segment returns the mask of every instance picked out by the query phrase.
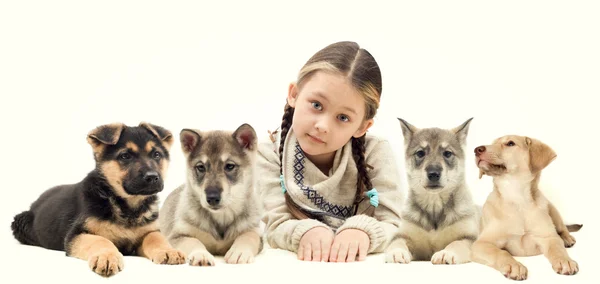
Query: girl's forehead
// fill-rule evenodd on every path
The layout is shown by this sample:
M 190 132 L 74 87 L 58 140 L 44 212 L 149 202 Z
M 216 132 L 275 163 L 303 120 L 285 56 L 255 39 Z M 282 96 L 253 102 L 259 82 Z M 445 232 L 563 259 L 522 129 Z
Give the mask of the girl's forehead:
M 360 104 L 364 104 L 364 100 L 362 95 L 351 83 L 349 79 L 339 74 L 334 74 L 326 72 L 317 72 L 307 81 L 301 86 L 300 93 L 321 97 L 332 102 L 354 105 Z
M 310 85 L 311 86 L 331 87 L 336 88 L 342 87 L 349 88 L 354 88 L 351 83 L 348 77 L 336 72 L 326 71 L 317 71 L 313 74 L 312 74 L 304 84 L 306 86 Z

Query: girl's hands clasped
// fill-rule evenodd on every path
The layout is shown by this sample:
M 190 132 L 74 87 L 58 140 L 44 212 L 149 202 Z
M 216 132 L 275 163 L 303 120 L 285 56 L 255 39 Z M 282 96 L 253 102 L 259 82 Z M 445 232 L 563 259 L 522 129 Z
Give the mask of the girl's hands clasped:
M 355 260 L 362 261 L 366 259 L 367 253 L 369 248 L 370 242 L 369 236 L 364 231 L 357 229 L 345 229 L 337 234 L 334 239 L 330 252 L 329 262 L 354 262 Z
M 364 231 L 357 229 L 346 229 L 342 231 L 335 236 L 329 228 L 321 227 L 315 227 L 306 232 L 302 237 L 300 241 L 297 253 L 299 260 L 310 261 L 348 262 L 361 261 L 365 260 L 368 252 L 370 241 L 369 237 Z
M 312 261 L 327 261 L 329 258 L 329 254 L 333 240 L 334 240 L 334 235 L 331 229 L 324 227 L 316 227 L 309 230 L 301 237 L 297 253 L 299 260 Z

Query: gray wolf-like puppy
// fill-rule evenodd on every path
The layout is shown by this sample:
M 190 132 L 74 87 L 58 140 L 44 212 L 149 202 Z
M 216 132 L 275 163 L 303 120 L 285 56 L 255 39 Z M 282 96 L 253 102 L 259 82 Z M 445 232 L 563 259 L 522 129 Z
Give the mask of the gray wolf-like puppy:
M 215 265 L 214 255 L 223 255 L 226 263 L 250 263 L 262 249 L 263 245 L 260 230 L 260 219 L 262 212 L 259 201 L 254 190 L 254 169 L 257 150 L 257 140 L 255 131 L 249 124 L 242 124 L 235 132 L 217 131 L 202 132 L 185 128 L 180 134 L 181 147 L 186 158 L 187 181 L 171 193 L 165 201 L 160 213 L 160 228 L 172 245 L 187 254 L 189 265 L 200 266 L 210 266 Z
M 402 213 L 402 222 L 395 239 L 388 248 L 386 254 L 386 262 L 395 263 L 408 263 L 412 260 L 430 261 L 434 264 L 462 264 L 470 261 L 470 247 L 477 237 L 479 228 L 479 211 L 473 202 L 465 180 L 465 152 L 466 140 L 471 119 L 452 129 L 428 128 L 420 129 L 399 118 L 404 138 L 406 166 L 409 190 L 405 208 Z

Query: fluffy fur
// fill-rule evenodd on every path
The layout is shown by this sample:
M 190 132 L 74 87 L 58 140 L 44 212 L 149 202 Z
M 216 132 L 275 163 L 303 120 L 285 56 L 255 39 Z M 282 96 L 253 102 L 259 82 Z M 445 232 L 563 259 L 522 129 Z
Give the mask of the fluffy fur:
M 161 231 L 166 234 L 170 243 L 187 254 L 189 265 L 211 266 L 215 264 L 214 255 L 224 255 L 226 263 L 249 263 L 262 249 L 263 245 L 259 227 L 261 214 L 260 205 L 254 191 L 254 167 L 257 150 L 256 135 L 251 125 L 245 124 L 232 133 L 223 131 L 200 132 L 196 130 L 184 129 L 180 134 L 181 145 L 187 162 L 187 181 L 169 195 L 161 209 L 160 218 Z
M 403 263 L 408 263 L 412 260 L 423 260 L 430 261 L 435 264 L 457 264 L 470 262 L 470 246 L 477 237 L 479 212 L 474 204 L 465 180 L 464 163 L 466 154 L 464 149 L 471 119 L 453 129 L 429 128 L 419 129 L 400 118 L 400 122 L 404 137 L 406 165 L 409 187 L 409 194 L 402 215 L 403 220 L 396 236 L 386 252 L 386 262 Z

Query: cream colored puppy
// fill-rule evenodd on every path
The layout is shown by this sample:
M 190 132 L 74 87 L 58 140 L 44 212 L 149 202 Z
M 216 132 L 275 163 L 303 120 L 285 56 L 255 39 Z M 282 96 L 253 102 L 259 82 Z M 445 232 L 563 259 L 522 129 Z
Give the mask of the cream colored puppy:
M 480 172 L 480 177 L 485 174 L 493 177 L 494 188 L 483 205 L 482 231 L 472 247 L 472 260 L 496 269 L 510 279 L 523 280 L 527 278 L 527 269 L 512 256 L 530 256 L 544 254 L 556 272 L 561 274 L 572 275 L 578 272 L 578 264 L 569 257 L 565 248 L 575 244 L 575 240 L 568 231 L 578 231 L 581 225 L 566 226 L 557 210 L 538 188 L 541 171 L 556 158 L 556 154 L 550 147 L 536 139 L 520 136 L 505 136 L 495 140 L 493 144 L 475 148 L 476 162 Z

